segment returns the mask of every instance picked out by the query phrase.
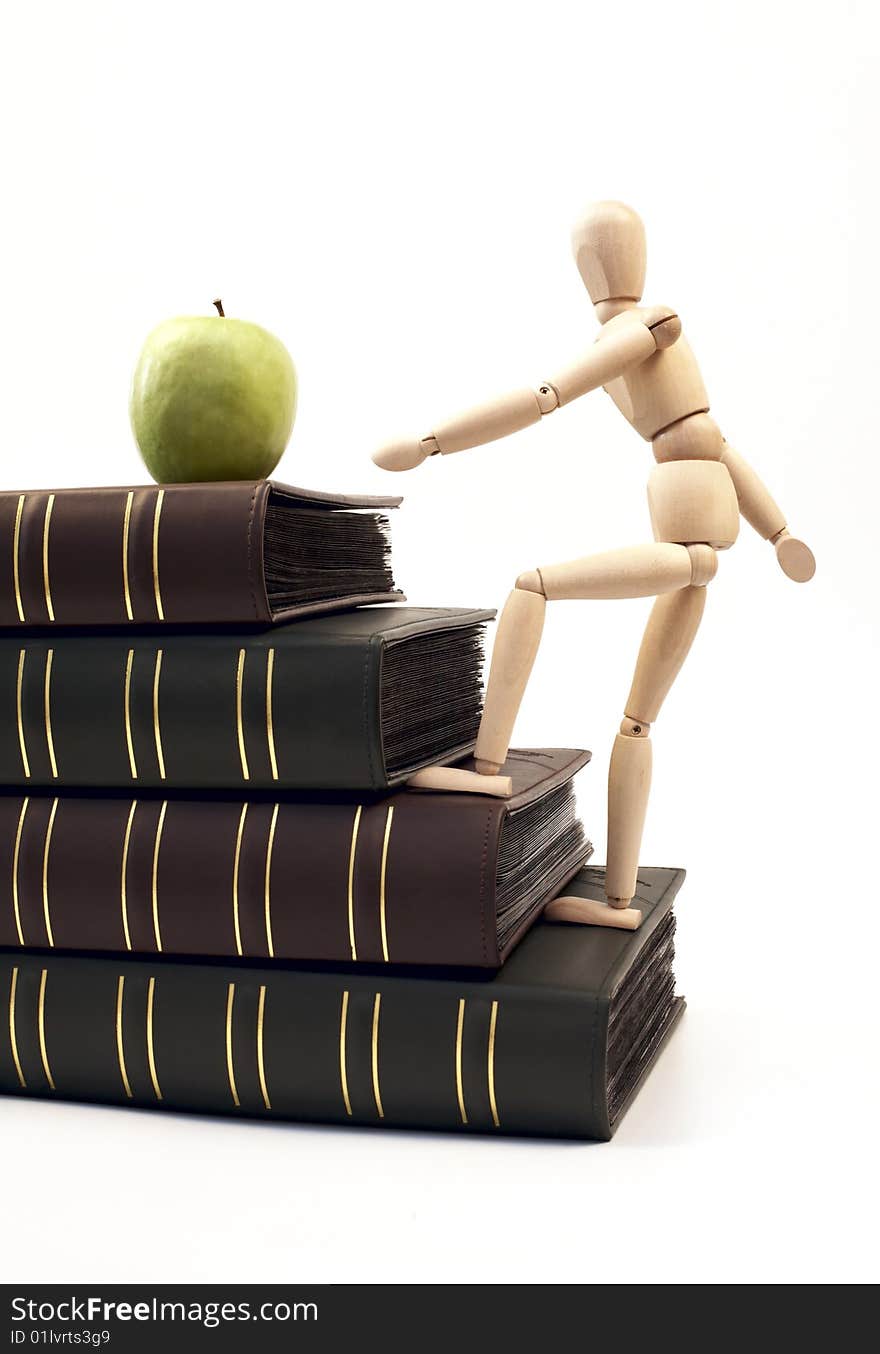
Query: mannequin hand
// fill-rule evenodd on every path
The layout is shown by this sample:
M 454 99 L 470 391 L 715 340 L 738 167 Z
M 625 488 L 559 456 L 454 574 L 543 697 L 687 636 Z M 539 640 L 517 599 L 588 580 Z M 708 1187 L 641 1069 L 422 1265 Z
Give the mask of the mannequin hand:
M 790 535 L 787 530 L 783 530 L 774 540 L 774 544 L 779 564 L 785 574 L 794 581 L 801 582 L 809 581 L 814 575 L 816 567 L 815 559 L 811 550 L 804 542 Z
M 388 471 L 397 472 L 412 469 L 421 464 L 431 452 L 421 439 L 405 438 L 389 442 L 375 452 L 372 457 L 375 464 Z

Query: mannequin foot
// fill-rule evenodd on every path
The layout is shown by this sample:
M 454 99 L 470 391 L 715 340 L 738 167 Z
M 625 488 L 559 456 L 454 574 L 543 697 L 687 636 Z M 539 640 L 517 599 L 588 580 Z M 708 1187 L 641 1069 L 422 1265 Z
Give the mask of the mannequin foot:
M 612 906 L 609 902 L 569 895 L 556 898 L 545 906 L 543 915 L 546 920 L 603 926 L 620 929 L 637 930 L 642 920 L 642 912 L 629 906 Z
M 407 782 L 407 787 L 412 789 L 462 793 L 482 794 L 502 798 L 509 798 L 512 794 L 512 781 L 509 776 L 489 775 L 454 767 L 438 766 L 426 768 L 414 774 Z

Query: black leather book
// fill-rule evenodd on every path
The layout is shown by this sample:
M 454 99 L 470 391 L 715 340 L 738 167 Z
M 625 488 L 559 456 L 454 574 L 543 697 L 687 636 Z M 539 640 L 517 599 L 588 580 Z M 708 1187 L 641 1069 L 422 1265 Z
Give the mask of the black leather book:
M 265 481 L 0 492 L 0 537 L 7 545 L 0 558 L 0 628 L 73 626 L 261 625 L 302 615 L 403 598 L 394 586 L 390 567 L 387 511 L 399 505 L 400 498 L 331 494 Z
M 512 751 L 504 768 L 514 787 L 512 798 L 402 790 L 369 798 L 338 795 L 172 798 L 0 792 L 0 877 L 9 881 L 6 904 L 0 898 L 0 945 L 200 956 L 498 966 L 561 885 L 576 873 L 591 851 L 576 813 L 572 778 L 590 754 L 567 749 Z
M 110 1104 L 346 1124 L 609 1139 L 681 1014 L 684 1001 L 675 995 L 672 901 L 683 879 L 682 870 L 640 870 L 637 902 L 645 917 L 638 932 L 541 922 L 531 930 L 502 969 L 488 981 L 463 970 L 436 970 L 415 976 L 389 966 L 316 966 L 68 956 L 0 950 L 0 998 L 7 1017 L 0 1029 L 0 1091 L 23 1096 L 85 1100 Z M 567 890 L 602 897 L 603 873 L 588 869 Z
M 141 789 L 320 789 L 381 790 L 404 781 L 415 769 L 467 755 L 474 745 L 482 703 L 482 636 L 492 610 L 396 608 L 357 609 L 252 631 L 32 631 L 0 635 L 0 783 L 10 786 L 122 788 L 133 793 Z

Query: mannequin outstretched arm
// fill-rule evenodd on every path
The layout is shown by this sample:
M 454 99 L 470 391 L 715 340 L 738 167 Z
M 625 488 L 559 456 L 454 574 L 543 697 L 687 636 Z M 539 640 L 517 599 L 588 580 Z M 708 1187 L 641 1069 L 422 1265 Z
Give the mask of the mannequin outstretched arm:
M 602 335 L 584 356 L 551 380 L 546 381 L 536 388 L 526 388 L 504 395 L 435 426 L 430 434 L 420 439 L 400 439 L 386 444 L 373 455 L 374 462 L 386 470 L 399 471 L 414 468 L 431 455 L 453 453 L 493 441 L 537 423 L 545 415 L 615 379 L 629 368 L 643 362 L 660 348 L 671 346 L 680 334 L 680 321 L 669 309 L 659 307 L 652 311 L 641 310 L 631 323 L 616 328 L 613 333 Z

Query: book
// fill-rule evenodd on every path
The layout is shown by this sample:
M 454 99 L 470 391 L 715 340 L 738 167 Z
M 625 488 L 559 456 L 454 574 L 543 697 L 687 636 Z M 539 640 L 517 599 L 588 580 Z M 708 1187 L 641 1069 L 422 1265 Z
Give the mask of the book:
M 395 608 L 358 609 L 245 631 L 35 632 L 0 635 L 0 781 L 3 785 L 143 789 L 324 789 L 380 790 L 401 782 L 420 767 L 457 759 L 473 749 L 482 707 L 482 634 L 492 610 Z
M 511 799 L 405 790 L 363 801 L 338 796 L 174 799 L 0 794 L 0 873 L 10 881 L 9 905 L 0 905 L 0 946 L 322 961 L 498 966 L 559 887 L 576 873 L 592 851 L 576 812 L 572 777 L 589 760 L 589 753 L 563 749 L 512 752 L 505 767 L 515 786 Z
M 540 921 L 490 981 L 460 970 L 434 969 L 428 977 L 380 966 L 317 966 L 76 956 L 0 950 L 0 999 L 8 1015 L 0 1042 L 0 1093 L 262 1118 L 472 1132 L 610 1139 L 682 1012 L 684 1001 L 675 995 L 673 899 L 684 877 L 681 870 L 642 869 L 636 898 L 645 918 L 638 932 Z M 603 897 L 603 872 L 587 869 L 568 889 Z
M 394 585 L 390 567 L 387 511 L 399 505 L 400 498 L 327 494 L 264 480 L 255 481 L 0 493 L 0 538 L 9 543 L 0 560 L 0 627 L 216 625 L 220 624 L 263 625 L 301 615 L 402 599 Z

